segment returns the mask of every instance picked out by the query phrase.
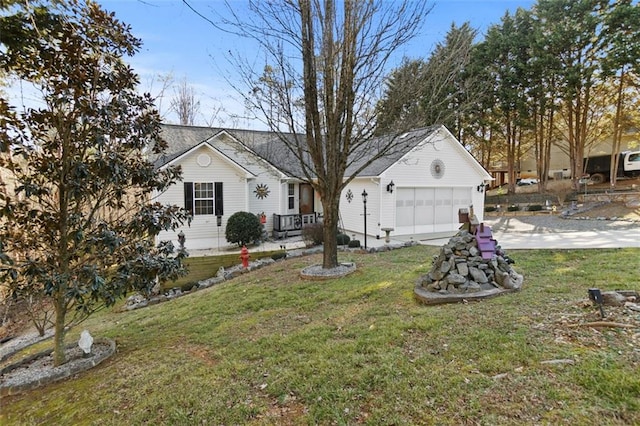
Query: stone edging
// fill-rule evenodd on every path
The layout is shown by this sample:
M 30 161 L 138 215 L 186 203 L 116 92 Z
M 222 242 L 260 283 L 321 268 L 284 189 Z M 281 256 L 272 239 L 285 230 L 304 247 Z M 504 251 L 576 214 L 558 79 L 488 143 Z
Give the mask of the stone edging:
M 547 212 L 540 212 L 519 211 L 515 212 L 485 212 L 485 219 L 504 217 L 531 216 L 550 216 L 557 217 L 561 219 L 572 220 L 585 220 L 608 221 L 623 222 L 636 223 L 640 223 L 640 220 L 617 217 L 608 217 L 602 216 L 598 217 L 580 216 L 579 213 L 573 213 L 559 212 L 555 213 Z
M 221 268 L 217 275 L 214 277 L 199 281 L 191 290 L 182 292 L 180 289 L 174 289 L 162 295 L 154 296 L 148 299 L 139 294 L 130 296 L 127 300 L 124 310 L 133 310 L 150 306 L 180 297 L 212 286 L 232 279 L 245 273 L 256 270 L 276 262 L 276 260 L 268 257 L 249 262 L 249 267 L 245 269 L 239 264 L 225 270 Z M 378 247 L 371 247 L 366 250 L 362 248 L 357 248 L 337 247 L 341 251 L 364 253 L 372 253 L 383 252 L 418 245 L 416 241 L 410 241 L 404 243 L 388 244 Z M 305 249 L 296 249 L 288 251 L 283 259 L 305 256 L 320 253 L 322 253 L 322 246 Z
M 331 270 L 327 273 L 323 273 L 322 265 L 318 264 L 312 265 L 303 269 L 300 273 L 300 277 L 303 279 L 320 281 L 344 277 L 356 271 L 356 264 L 353 262 L 340 263 L 338 267 Z
M 116 345 L 115 341 L 107 338 L 96 338 L 93 344 L 108 344 L 108 349 L 88 358 L 83 358 L 70 361 L 60 366 L 52 368 L 48 373 L 33 378 L 14 385 L 4 383 L 0 384 L 0 397 L 8 396 L 17 394 L 34 389 L 47 384 L 64 379 L 94 367 L 115 354 L 116 350 Z M 31 362 L 41 357 L 47 356 L 53 352 L 53 348 L 51 348 L 27 357 L 0 370 L 0 376 Z M 75 343 L 66 346 L 67 349 L 77 346 Z
M 516 292 L 520 289 L 503 289 L 497 288 L 490 290 L 486 290 L 475 292 L 456 294 L 452 293 L 446 294 L 441 294 L 424 290 L 419 284 L 414 287 L 414 297 L 424 304 L 429 305 L 434 305 L 452 303 L 458 303 L 464 301 L 469 301 L 485 299 L 498 296 L 503 294 Z

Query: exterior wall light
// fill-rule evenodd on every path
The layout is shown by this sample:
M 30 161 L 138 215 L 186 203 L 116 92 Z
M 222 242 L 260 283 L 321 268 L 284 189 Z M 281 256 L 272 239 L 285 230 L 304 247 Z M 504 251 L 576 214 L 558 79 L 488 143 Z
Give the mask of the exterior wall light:
M 393 193 L 393 192 L 395 185 L 393 181 L 391 181 L 387 186 L 386 188 L 388 193 Z

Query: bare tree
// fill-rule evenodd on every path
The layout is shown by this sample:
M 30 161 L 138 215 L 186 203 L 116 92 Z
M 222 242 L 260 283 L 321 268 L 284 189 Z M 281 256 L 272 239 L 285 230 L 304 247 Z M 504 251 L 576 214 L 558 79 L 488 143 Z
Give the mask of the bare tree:
M 231 52 L 230 58 L 245 89 L 238 87 L 247 104 L 260 113 L 265 123 L 277 135 L 296 165 L 287 172 L 312 185 L 322 202 L 324 219 L 324 249 L 323 268 L 330 269 L 338 265 L 336 240 L 341 190 L 368 165 L 396 149 L 400 139 L 392 135 L 382 138 L 373 137 L 377 121 L 375 106 L 386 74 L 389 60 L 397 49 L 416 36 L 430 8 L 425 2 L 372 0 L 368 1 L 346 0 L 337 4 L 334 0 L 314 1 L 308 0 L 273 2 L 249 0 L 248 13 L 237 13 L 230 2 L 230 16 L 221 23 L 222 28 L 253 40 L 259 45 L 268 59 L 269 73 L 265 73 L 252 62 Z
M 218 127 L 223 126 L 226 121 L 224 114 L 228 114 L 223 104 L 217 101 L 217 105 L 207 110 L 209 113 L 207 117 L 203 114 L 206 125 L 210 127 Z
M 155 105 L 162 120 L 166 118 L 167 111 L 163 109 L 163 102 L 166 92 L 174 83 L 174 77 L 172 71 L 164 74 L 155 74 L 147 78 L 145 84 L 144 91 L 151 94 Z
M 185 125 L 194 125 L 197 117 L 200 111 L 200 102 L 197 98 L 194 88 L 188 84 L 188 83 L 185 77 L 174 90 L 174 96 L 170 103 L 170 110 L 177 114 L 180 124 Z

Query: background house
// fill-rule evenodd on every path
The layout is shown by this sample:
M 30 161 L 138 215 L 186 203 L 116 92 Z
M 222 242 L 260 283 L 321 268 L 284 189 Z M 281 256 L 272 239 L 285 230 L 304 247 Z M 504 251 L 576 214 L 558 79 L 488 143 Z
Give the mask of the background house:
M 184 180 L 156 197 L 159 202 L 183 205 L 194 214 L 191 226 L 185 226 L 180 230 L 185 233 L 187 249 L 219 248 L 226 245 L 225 229 L 228 218 L 237 211 L 248 211 L 265 217 L 265 230 L 269 235 L 281 236 L 298 234 L 303 226 L 318 221 L 323 206 L 310 185 L 294 177 L 300 175 L 292 172 L 296 164 L 283 150 L 282 142 L 270 132 L 173 125 L 163 125 L 162 136 L 168 143 L 167 153 L 156 159 L 156 166 L 181 165 Z M 384 228 L 393 229 L 392 235 L 410 236 L 455 231 L 459 226 L 458 209 L 473 207 L 481 220 L 484 207 L 484 184 L 492 178 L 444 126 L 434 126 L 402 134 L 395 151 L 369 165 L 343 192 L 341 202 L 341 227 L 347 232 L 364 233 L 362 191 L 368 192 L 368 234 L 372 237 L 384 235 Z M 172 239 L 176 245 L 178 232 L 164 232 L 159 235 L 160 240 Z M 370 153 L 363 152 L 358 161 L 366 161 Z M 350 170 L 354 170 L 361 163 L 355 162 Z
M 552 179 L 567 179 L 571 177 L 570 160 L 567 146 L 565 142 L 557 141 L 551 145 L 551 149 L 548 177 Z M 537 173 L 537 162 L 533 148 L 525 151 L 520 161 L 518 178 L 538 178 Z M 613 143 L 611 138 L 604 139 L 595 141 L 587 145 L 584 153 L 585 157 L 605 155 L 610 155 L 612 151 L 612 145 Z M 638 132 L 634 130 L 624 134 L 621 141 L 620 152 L 629 151 L 634 151 L 640 149 L 640 144 L 638 141 Z M 506 161 L 505 164 L 494 164 L 491 168 L 504 170 L 506 176 Z M 507 177 L 503 175 L 503 181 L 498 183 L 506 183 Z

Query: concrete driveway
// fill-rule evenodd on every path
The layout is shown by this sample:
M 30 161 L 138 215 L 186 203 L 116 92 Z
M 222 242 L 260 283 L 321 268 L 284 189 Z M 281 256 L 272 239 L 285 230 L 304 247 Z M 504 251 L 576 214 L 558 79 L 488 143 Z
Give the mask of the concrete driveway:
M 505 249 L 573 249 L 609 248 L 640 247 L 640 223 L 627 221 L 568 219 L 550 215 L 548 216 L 513 216 L 489 217 L 485 219 L 484 224 L 491 227 L 494 238 Z M 435 240 L 419 240 L 423 245 L 443 245 L 448 239 L 444 238 Z M 640 264 L 640 258 L 636 261 Z

